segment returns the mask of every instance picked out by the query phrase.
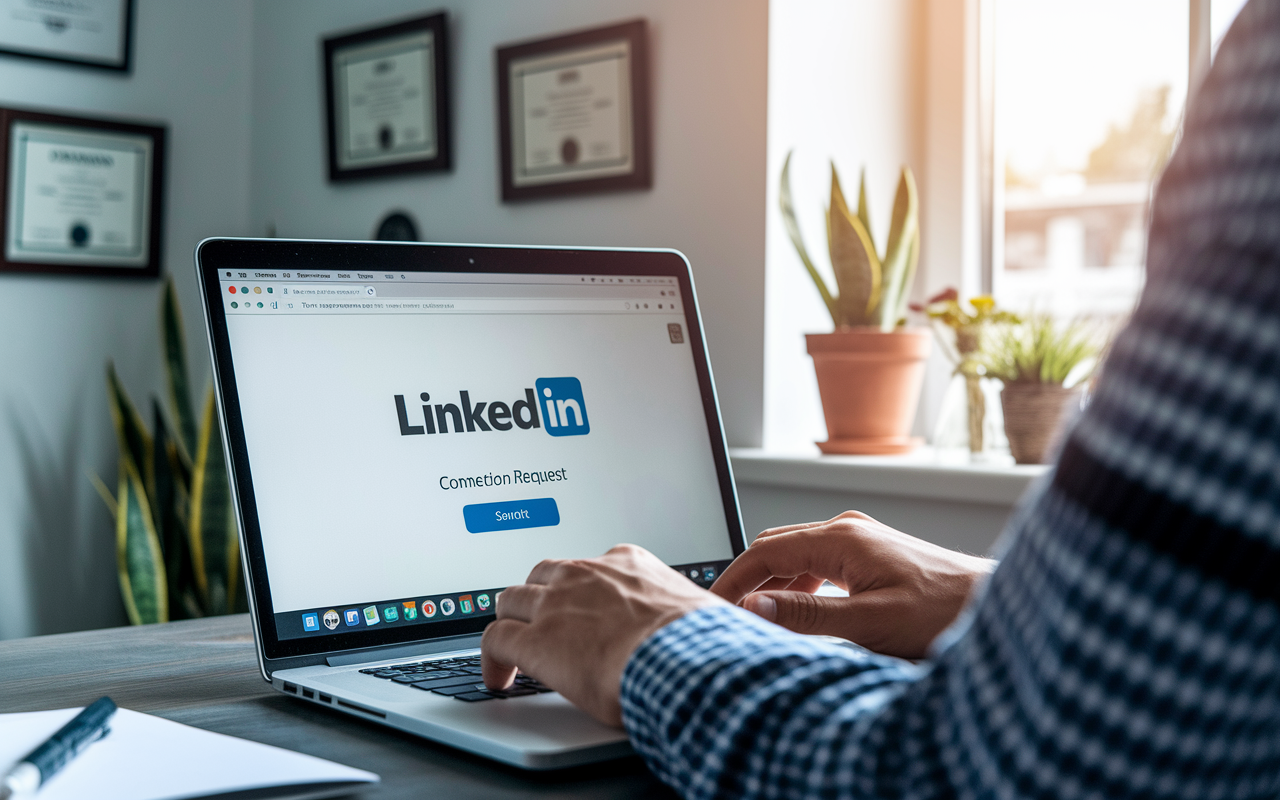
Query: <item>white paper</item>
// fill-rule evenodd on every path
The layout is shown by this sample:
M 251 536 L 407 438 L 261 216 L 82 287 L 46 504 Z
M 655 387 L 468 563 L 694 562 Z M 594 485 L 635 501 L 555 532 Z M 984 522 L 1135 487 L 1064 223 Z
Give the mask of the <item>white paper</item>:
M 339 164 L 343 167 L 361 167 L 432 158 L 438 154 L 435 112 L 434 33 L 426 31 L 371 45 L 341 50 L 335 57 L 340 137 Z
M 111 719 L 111 732 L 103 739 L 92 744 L 44 784 L 33 800 L 185 800 L 211 795 L 267 787 L 282 787 L 280 797 L 307 798 L 341 796 L 356 790 L 362 784 L 379 782 L 378 775 L 299 753 L 207 731 L 122 708 Z M 83 709 L 74 708 L 40 712 L 0 714 L 0 770 L 6 771 Z M 342 784 L 320 794 L 306 790 L 319 784 Z
M 515 165 L 513 184 L 519 186 L 628 174 L 633 168 L 631 135 L 630 44 L 625 40 L 590 48 L 511 62 L 510 76 Z
M 123 0 L 77 0 L 73 2 L 34 2 L 30 0 L 0 0 L 0 47 L 31 54 L 105 64 L 111 66 L 123 66 L 127 1 Z
M 11 132 L 11 178 L 7 254 L 10 260 L 26 262 L 93 263 L 143 267 L 149 262 L 149 209 L 151 174 L 151 139 L 140 135 L 76 131 L 67 127 L 21 122 L 14 123 Z

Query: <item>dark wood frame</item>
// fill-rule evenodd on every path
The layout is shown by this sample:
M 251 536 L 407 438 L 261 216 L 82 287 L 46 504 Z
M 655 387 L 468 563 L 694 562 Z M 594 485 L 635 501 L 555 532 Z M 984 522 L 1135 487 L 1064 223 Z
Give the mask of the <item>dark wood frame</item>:
M 323 66 L 326 103 L 328 181 L 343 181 L 427 171 L 451 170 L 453 166 L 452 126 L 450 92 L 448 16 L 443 12 L 373 28 L 323 39 Z M 340 168 L 338 160 L 337 119 L 333 60 L 339 50 L 358 44 L 365 44 L 424 30 L 430 30 L 434 36 L 434 89 L 437 153 L 433 158 L 355 168 Z
M 0 197 L 0 272 L 47 273 L 89 275 L 108 277 L 120 276 L 150 278 L 159 277 L 162 256 L 165 171 L 167 128 L 163 126 L 98 118 L 76 117 L 19 109 L 0 108 L 0 189 L 3 193 Z M 11 128 L 16 121 L 53 125 L 82 130 L 87 133 L 99 132 L 124 133 L 150 137 L 152 145 L 151 181 L 149 202 L 148 259 L 144 266 L 72 263 L 9 261 L 7 251 L 11 161 Z
M 644 18 L 605 27 L 576 32 L 541 40 L 504 46 L 497 49 L 498 108 L 502 195 L 504 201 L 594 192 L 651 188 L 652 170 L 647 23 Z M 513 178 L 513 137 L 510 104 L 510 65 L 512 61 L 623 40 L 629 41 L 631 57 L 630 73 L 633 170 L 628 174 L 594 178 L 572 179 L 529 186 L 515 186 Z
M 118 64 L 39 53 L 0 47 L 0 54 L 76 65 L 125 73 L 131 72 L 132 62 L 134 11 L 134 0 L 123 0 L 125 7 L 123 30 L 123 60 Z

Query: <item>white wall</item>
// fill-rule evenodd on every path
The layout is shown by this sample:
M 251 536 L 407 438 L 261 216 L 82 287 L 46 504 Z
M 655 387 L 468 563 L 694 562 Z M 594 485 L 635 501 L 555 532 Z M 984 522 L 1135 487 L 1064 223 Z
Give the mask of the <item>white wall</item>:
M 165 121 L 170 127 L 163 270 L 175 277 L 184 307 L 195 386 L 207 385 L 208 365 L 191 264 L 194 244 L 209 235 L 263 235 L 271 225 L 283 236 L 368 238 L 377 219 L 391 207 L 406 208 L 417 216 L 424 235 L 436 240 L 677 247 L 693 262 L 731 444 L 759 445 L 761 432 L 764 264 L 766 0 L 591 0 L 450 2 L 456 155 L 454 172 L 332 186 L 325 181 L 320 36 L 433 10 L 407 0 L 356 3 L 320 0 L 139 0 L 136 13 L 134 69 L 130 76 L 0 56 L 0 104 Z M 140 403 L 161 390 L 157 321 L 158 281 L 0 275 L 0 639 L 124 622 L 114 570 L 114 534 L 109 515 L 89 484 L 90 472 L 114 481 L 116 448 L 103 388 L 103 364 L 113 357 L 127 387 Z M 499 202 L 493 68 L 494 45 L 637 17 L 650 21 L 655 172 L 653 190 L 506 205 Z
M 668 246 L 683 250 L 693 265 L 729 441 L 736 445 L 759 445 L 761 433 L 764 262 L 767 0 L 561 0 L 531 3 L 524 0 L 447 1 L 429 5 L 409 0 L 354 3 L 337 0 L 274 0 L 256 5 L 254 45 L 252 224 L 258 236 L 272 229 L 284 237 L 368 238 L 386 210 L 405 207 L 417 218 L 423 239 L 442 241 L 583 245 Z M 500 203 L 493 48 L 498 45 L 639 17 L 650 22 L 655 181 L 652 190 L 508 204 Z M 324 113 L 319 41 L 323 35 L 423 13 L 439 6 L 450 11 L 456 153 L 454 171 L 336 185 L 325 180 Z
M 114 533 L 109 514 L 88 481 L 92 471 L 114 482 L 116 449 L 103 386 L 105 361 L 113 357 L 128 389 L 140 403 L 159 391 L 158 281 L 0 274 L 0 638 L 124 623 L 115 574 Z M 249 233 L 250 0 L 139 0 L 136 5 L 134 70 L 128 75 L 0 56 L 0 105 L 163 121 L 169 125 L 163 271 L 175 276 L 186 314 L 195 386 L 207 385 L 208 366 L 191 265 L 194 244 L 207 235 Z
M 805 350 L 804 333 L 830 333 L 832 321 L 788 238 L 778 207 L 778 181 L 787 151 L 794 150 L 791 165 L 791 191 L 807 250 L 834 290 L 827 257 L 823 210 L 830 200 L 830 159 L 836 163 L 847 197 L 856 195 L 860 168 L 866 166 L 871 223 L 879 247 L 883 248 L 899 167 L 910 165 L 926 198 L 930 188 L 921 139 L 921 88 L 924 59 L 918 48 L 918 3 L 913 0 L 781 0 L 770 5 L 767 232 L 765 446 L 773 451 L 814 450 L 813 441 L 827 438 L 812 362 Z M 922 253 L 921 273 L 927 271 L 928 251 Z
M 777 206 L 778 180 L 787 151 L 792 149 L 792 194 L 808 250 L 820 269 L 829 272 L 822 214 L 830 193 L 828 158 L 836 161 L 847 196 L 857 191 L 858 170 L 866 164 L 872 227 L 879 246 L 883 247 L 899 165 L 912 166 L 921 198 L 921 258 L 912 298 L 916 302 L 954 285 L 967 297 L 980 292 L 976 94 L 977 0 L 775 0 L 770 7 L 769 125 L 766 274 L 765 447 L 774 451 L 817 452 L 812 443 L 827 437 L 812 362 L 805 350 L 803 333 L 831 331 L 831 320 L 788 239 Z M 914 433 L 930 436 L 953 368 L 935 347 L 929 361 Z

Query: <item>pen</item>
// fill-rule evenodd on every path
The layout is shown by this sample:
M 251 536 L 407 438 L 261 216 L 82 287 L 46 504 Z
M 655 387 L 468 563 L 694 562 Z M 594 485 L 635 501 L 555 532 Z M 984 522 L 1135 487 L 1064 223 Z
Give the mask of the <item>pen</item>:
M 0 780 L 0 800 L 32 793 L 90 744 L 109 733 L 109 720 L 118 708 L 109 697 L 102 697 L 87 707 L 19 762 Z

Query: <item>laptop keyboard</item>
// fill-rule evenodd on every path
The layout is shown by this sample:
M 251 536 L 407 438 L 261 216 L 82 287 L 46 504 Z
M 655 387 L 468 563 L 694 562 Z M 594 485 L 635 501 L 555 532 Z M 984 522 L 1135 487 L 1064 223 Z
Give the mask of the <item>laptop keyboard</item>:
M 468 702 L 524 696 L 554 691 L 536 680 L 523 674 L 518 674 L 513 685 L 505 690 L 497 691 L 486 688 L 481 681 L 480 655 L 475 655 L 363 669 L 361 673 L 388 680 L 417 689 Z

